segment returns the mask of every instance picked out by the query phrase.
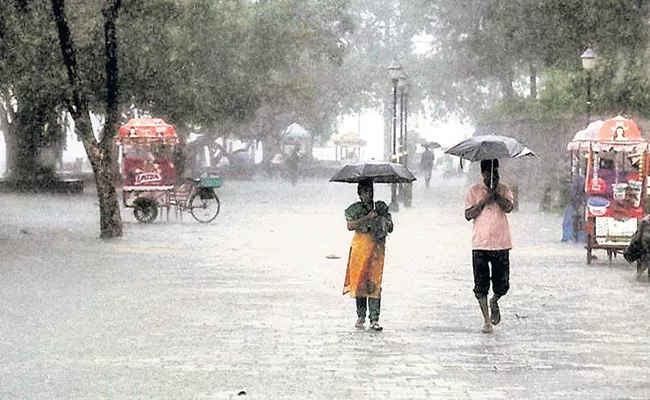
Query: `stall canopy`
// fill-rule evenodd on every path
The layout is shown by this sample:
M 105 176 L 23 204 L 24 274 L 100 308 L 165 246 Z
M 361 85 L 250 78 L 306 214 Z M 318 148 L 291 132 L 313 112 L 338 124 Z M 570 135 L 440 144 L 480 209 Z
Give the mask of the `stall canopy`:
M 334 144 L 338 146 L 345 147 L 362 147 L 366 146 L 367 142 L 361 138 L 359 134 L 353 131 L 349 131 L 336 136 L 333 140 Z
M 134 118 L 129 120 L 123 125 L 118 128 L 118 136 L 121 142 L 132 140 L 155 141 L 170 141 L 175 142 L 177 138 L 175 130 L 173 126 L 167 123 L 161 118 Z
M 600 120 L 592 122 L 584 129 L 577 132 L 572 140 L 567 145 L 567 150 L 577 152 L 598 151 L 645 151 L 648 147 L 647 141 L 642 136 L 637 124 L 631 119 L 619 115 L 604 121 Z
M 590 122 L 587 127 L 577 132 L 567 146 L 567 150 L 572 151 L 588 151 L 590 142 L 597 140 L 598 133 L 600 129 L 605 122 L 601 120 Z
M 300 140 L 311 139 L 311 134 L 304 128 L 300 125 L 296 123 L 292 123 L 292 124 L 288 126 L 285 130 L 282 135 L 283 139 L 292 140 Z
M 641 136 L 640 130 L 635 122 L 620 115 L 619 115 L 611 119 L 605 121 L 599 130 L 597 139 L 605 141 L 627 141 L 631 142 L 640 141 L 646 141 Z

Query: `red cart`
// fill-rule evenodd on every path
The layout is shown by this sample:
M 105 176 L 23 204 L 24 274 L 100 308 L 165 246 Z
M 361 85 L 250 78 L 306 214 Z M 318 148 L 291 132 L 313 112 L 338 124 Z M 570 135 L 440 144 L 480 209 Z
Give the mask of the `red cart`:
M 568 144 L 568 150 L 586 156 L 585 189 L 586 197 L 585 222 L 587 263 L 591 263 L 594 249 L 606 250 L 609 262 L 617 254 L 627 249 L 631 239 L 644 215 L 647 198 L 648 152 L 648 142 L 642 137 L 639 129 L 634 121 L 620 116 L 591 125 L 584 130 L 577 133 L 573 141 Z
M 200 179 L 190 179 L 182 185 L 176 185 L 177 179 L 173 160 L 175 151 L 179 141 L 174 128 L 160 118 L 133 118 L 118 129 L 118 144 L 120 148 L 121 170 L 123 178 L 122 195 L 124 207 L 134 208 L 134 217 L 141 222 L 152 222 L 158 217 L 158 208 L 166 208 L 168 214 L 171 207 L 175 207 L 178 212 L 189 211 L 194 218 L 200 222 L 210 222 L 219 214 L 220 202 L 214 190 L 222 185 L 219 177 L 204 177 Z

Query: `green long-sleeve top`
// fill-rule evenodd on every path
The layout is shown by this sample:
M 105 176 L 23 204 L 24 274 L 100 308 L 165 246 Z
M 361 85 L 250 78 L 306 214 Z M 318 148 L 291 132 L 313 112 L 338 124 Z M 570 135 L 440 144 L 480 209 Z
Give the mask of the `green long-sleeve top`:
M 360 225 L 356 230 L 356 231 L 364 233 L 371 233 L 376 243 L 383 244 L 388 233 L 386 226 L 388 222 L 392 222 L 392 217 L 389 211 L 388 205 L 382 201 L 376 201 L 374 210 L 378 216 L 365 224 Z M 370 213 L 372 210 L 369 206 L 359 201 L 349 206 L 345 211 L 345 218 L 349 221 L 354 221 Z

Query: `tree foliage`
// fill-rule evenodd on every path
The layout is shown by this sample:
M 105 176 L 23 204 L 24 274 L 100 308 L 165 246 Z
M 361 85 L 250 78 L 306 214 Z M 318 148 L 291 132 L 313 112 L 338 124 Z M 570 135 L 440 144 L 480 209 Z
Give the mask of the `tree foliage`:
M 475 118 L 497 102 L 520 101 L 513 98 L 525 95 L 516 87 L 522 76 L 532 76 L 531 82 L 536 84 L 539 77 L 543 86 L 553 78 L 548 88 L 565 92 L 581 93 L 585 83 L 577 79 L 564 79 L 569 84 L 561 88 L 557 86 L 558 71 L 563 71 L 569 77 L 580 73 L 580 55 L 589 45 L 598 49 L 602 65 L 595 73 L 595 87 L 601 90 L 597 107 L 604 113 L 615 109 L 644 114 L 645 73 L 641 66 L 645 64 L 648 33 L 648 7 L 644 2 L 636 0 L 617 1 L 613 0 L 552 0 L 541 2 L 533 0 L 461 0 L 420 1 L 431 21 L 425 29 L 436 38 L 437 44 L 430 58 L 436 72 L 431 75 L 430 95 L 434 98 L 436 93 L 452 93 L 452 96 L 437 96 L 444 109 L 462 109 Z M 460 97 L 472 99 L 475 107 L 462 101 Z M 614 74 L 620 79 L 607 82 Z M 550 93 L 546 98 L 557 97 L 558 93 Z M 536 94 L 527 100 L 536 103 Z
M 39 148 L 60 144 L 62 131 L 59 123 L 61 108 L 59 93 L 65 76 L 60 69 L 50 68 L 57 60 L 57 53 L 52 51 L 57 47 L 54 26 L 46 2 L 20 2 L 1 2 L 0 7 L 0 83 L 0 121 L 7 136 L 9 157 L 7 164 L 10 169 L 23 171 L 24 178 L 35 177 L 41 170 L 38 160 Z M 27 132 L 23 135 L 13 135 L 12 132 Z
M 259 116 L 256 111 L 263 109 L 286 115 L 285 119 L 300 117 L 310 122 L 318 132 L 325 131 L 339 112 L 341 85 L 337 71 L 346 48 L 343 38 L 351 29 L 346 0 L 330 0 L 325 2 L 288 0 L 275 1 L 135 0 L 123 3 L 117 26 L 120 36 L 118 96 L 116 100 L 123 113 L 132 106 L 165 118 L 181 128 L 201 126 L 209 134 L 222 135 L 238 131 L 236 125 L 250 126 Z M 71 90 L 58 50 L 56 28 L 47 1 L 9 1 L 0 3 L 0 97 L 3 108 L 0 119 L 9 147 L 8 151 L 17 161 L 33 166 L 37 164 L 40 148 L 58 144 L 64 132 L 58 121 Z M 77 93 L 85 99 L 91 112 L 107 115 L 107 86 L 105 70 L 104 33 L 101 9 L 81 0 L 68 0 L 66 4 L 71 39 L 74 43 L 77 63 Z M 27 167 L 16 164 L 15 170 L 24 175 Z M 261 137 L 274 133 L 267 129 L 256 132 Z
M 328 136 L 338 114 L 380 105 L 391 94 L 387 66 L 394 58 L 402 63 L 413 86 L 411 110 L 416 110 L 424 97 L 430 100 L 432 115 L 441 119 L 451 114 L 476 118 L 491 112 L 520 111 L 536 116 L 578 113 L 584 108 L 584 76 L 578 57 L 587 46 L 597 47 L 601 61 L 593 76 L 594 112 L 608 113 L 620 111 L 645 114 L 648 107 L 647 51 L 648 6 L 640 0 L 510 0 L 325 0 L 229 1 L 191 0 L 136 0 L 123 3 L 117 25 L 120 36 L 118 103 L 123 111 L 133 106 L 164 117 L 181 128 L 198 127 L 209 134 L 267 138 L 294 120 L 320 135 Z M 55 31 L 50 13 L 41 1 L 9 1 L 0 3 L 0 93 L 5 110 L 3 128 L 11 121 L 24 137 L 42 147 L 62 134 L 56 123 L 68 86 L 55 49 Z M 101 11 L 81 0 L 70 0 L 68 13 L 79 64 L 80 89 L 94 112 L 105 114 L 106 84 Z M 432 47 L 427 53 L 414 52 L 417 35 L 430 35 Z
M 340 62 L 344 48 L 340 39 L 347 28 L 343 2 L 334 0 L 322 4 L 293 0 L 254 3 L 243 5 L 241 1 L 219 2 L 204 0 L 190 0 L 183 3 L 142 1 L 126 5 L 121 24 L 122 30 L 132 29 L 139 32 L 125 39 L 121 61 L 124 66 L 123 87 L 123 102 L 131 101 L 155 114 L 168 116 L 171 121 L 199 126 L 214 130 L 234 122 L 250 121 L 256 117 L 255 112 L 263 106 L 284 105 L 298 98 L 316 97 L 307 81 L 310 77 L 304 69 L 316 64 L 333 66 Z M 158 28 L 153 36 L 149 34 L 151 24 Z

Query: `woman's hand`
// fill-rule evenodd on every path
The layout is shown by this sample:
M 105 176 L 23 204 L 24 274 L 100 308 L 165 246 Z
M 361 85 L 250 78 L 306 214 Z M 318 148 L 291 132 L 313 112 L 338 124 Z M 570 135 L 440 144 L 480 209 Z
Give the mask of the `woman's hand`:
M 373 210 L 364 216 L 352 221 L 348 221 L 347 226 L 348 230 L 355 230 L 360 226 L 369 222 L 373 219 L 377 217 L 377 213 Z
M 364 218 L 368 221 L 369 221 L 377 217 L 377 212 L 376 214 L 375 210 L 371 210 L 367 215 L 362 218 Z

